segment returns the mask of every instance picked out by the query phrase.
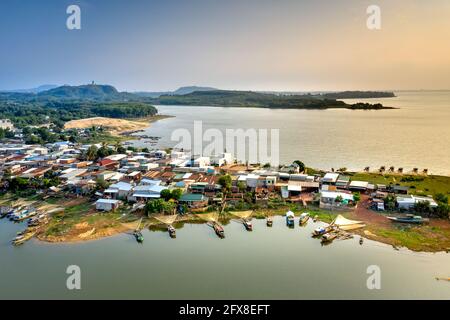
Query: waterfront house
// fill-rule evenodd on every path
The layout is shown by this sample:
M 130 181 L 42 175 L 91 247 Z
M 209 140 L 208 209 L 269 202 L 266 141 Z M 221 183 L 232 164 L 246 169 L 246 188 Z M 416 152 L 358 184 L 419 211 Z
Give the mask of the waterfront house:
M 368 188 L 369 184 L 368 182 L 364 181 L 351 181 L 348 187 L 349 190 L 353 191 L 366 192 Z
M 351 193 L 335 191 L 323 191 L 323 189 L 320 193 L 320 208 L 328 209 L 345 208 L 349 206 L 347 205 L 353 204 L 354 200 L 354 198 L 352 194 Z
M 323 185 L 331 185 L 335 186 L 337 181 L 339 177 L 339 174 L 337 173 L 326 173 L 324 177 L 323 177 L 321 182 L 322 182 Z
M 133 185 L 129 183 L 125 182 L 120 182 L 110 185 L 108 189 L 104 191 L 104 195 L 109 197 L 113 199 L 127 199 L 128 196 L 132 193 L 133 189 Z
M 347 189 L 349 185 L 350 181 L 350 177 L 345 175 L 340 174 L 337 180 L 336 181 L 336 187 L 342 189 Z
M 396 201 L 398 208 L 398 209 L 405 210 L 409 210 L 414 209 L 414 208 L 416 204 L 421 202 L 425 202 L 429 203 L 430 208 L 436 208 L 438 205 L 433 198 L 429 197 L 425 197 L 410 195 L 405 195 L 407 196 L 401 195 L 403 196 L 397 196 Z
M 145 185 L 141 185 L 134 187 L 133 193 L 132 195 L 128 197 L 128 200 L 132 202 L 146 201 L 154 199 L 159 199 L 161 196 L 161 192 L 166 189 L 168 189 L 167 187 L 163 186 L 150 184 L 150 185 L 146 184 Z
M 208 198 L 203 195 L 204 194 L 200 194 L 186 193 L 188 194 L 183 194 L 179 200 L 180 203 L 185 204 L 189 207 L 189 208 L 194 209 L 204 208 L 208 203 Z
M 390 186 L 389 191 L 390 191 L 396 194 L 407 195 L 408 193 L 409 187 L 405 186 L 393 185 L 394 186 Z
M 119 208 L 121 204 L 121 201 L 112 199 L 100 199 L 96 201 L 95 206 L 96 204 L 96 209 L 100 211 L 113 211 Z

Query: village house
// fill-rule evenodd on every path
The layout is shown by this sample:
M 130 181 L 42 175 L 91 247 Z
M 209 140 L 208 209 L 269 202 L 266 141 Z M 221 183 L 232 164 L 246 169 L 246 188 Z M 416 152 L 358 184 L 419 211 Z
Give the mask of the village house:
M 104 211 L 108 212 L 109 211 L 113 211 L 119 208 L 122 203 L 120 200 L 108 199 L 100 199 L 96 201 L 95 206 L 96 204 L 96 209 L 100 211 Z
M 8 119 L 0 119 L 0 127 L 1 129 L 6 130 L 15 131 L 15 129 L 13 123 Z
M 161 192 L 166 189 L 168 189 L 167 187 L 158 185 L 148 184 L 150 185 L 144 184 L 146 185 L 141 185 L 134 187 L 132 195 L 128 197 L 128 201 L 133 202 L 139 202 L 143 201 L 145 202 L 149 200 L 158 199 L 161 197 Z
M 320 194 L 320 208 L 327 209 L 331 209 L 346 208 L 354 202 L 354 198 L 353 194 L 344 192 L 334 191 L 321 191 Z
M 119 182 L 109 186 L 108 189 L 103 192 L 104 196 L 105 196 L 112 199 L 119 199 L 123 200 L 128 198 L 132 192 L 133 190 L 133 185 L 129 183 L 125 182 Z
M 321 181 L 322 185 L 327 185 L 336 186 L 337 181 L 339 177 L 339 173 L 326 173 L 324 177 L 323 177 Z
M 348 187 L 349 190 L 359 192 L 365 192 L 368 190 L 369 184 L 368 182 L 364 181 L 351 181 Z
M 187 205 L 189 208 L 194 209 L 198 209 L 206 207 L 208 204 L 208 198 L 201 194 L 186 193 L 188 194 L 183 194 L 180 199 L 180 203 Z
M 433 198 L 429 197 L 425 197 L 410 195 L 404 195 L 400 196 L 396 196 L 396 202 L 399 210 L 410 210 L 414 209 L 415 205 L 420 202 L 427 203 L 429 204 L 430 208 L 436 208 L 438 205 Z

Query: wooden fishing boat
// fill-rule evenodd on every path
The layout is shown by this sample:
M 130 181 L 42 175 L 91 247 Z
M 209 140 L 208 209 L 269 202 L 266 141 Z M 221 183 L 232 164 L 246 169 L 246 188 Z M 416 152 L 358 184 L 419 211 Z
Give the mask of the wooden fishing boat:
M 171 238 L 176 238 L 176 230 L 172 225 L 168 225 L 168 231 Z
M 408 215 L 404 216 L 406 217 L 386 217 L 390 220 L 394 222 L 401 223 L 417 224 L 421 224 L 429 221 L 429 219 L 424 218 L 420 216 Z
M 29 232 L 23 235 L 17 236 L 12 242 L 14 246 L 18 246 L 21 245 L 27 241 L 34 237 L 37 232 L 35 231 L 31 231 L 33 232 Z
M 244 219 L 243 218 L 243 223 L 245 228 L 246 228 L 247 231 L 251 231 L 253 230 L 253 226 L 251 221 Z
M 214 223 L 213 226 L 215 232 L 220 238 L 224 238 L 225 236 L 223 227 L 218 223 Z
M 336 229 L 334 228 L 336 227 L 329 225 L 331 226 L 324 227 L 320 227 L 314 230 L 312 234 L 313 237 L 323 236 L 324 235 Z
M 286 213 L 286 222 L 287 226 L 292 227 L 294 227 L 295 222 L 294 219 L 295 217 L 293 212 L 291 211 L 290 211 Z
M 36 215 L 37 213 L 36 211 L 30 210 L 18 216 L 15 216 L 14 219 L 15 222 L 20 222 L 30 218 Z
M 325 242 L 331 242 L 339 236 L 338 232 L 329 232 L 331 233 L 327 233 L 322 236 L 322 240 L 320 241 Z
M 299 225 L 302 226 L 306 224 L 310 218 L 310 217 L 309 213 L 302 213 L 300 216 Z
M 137 242 L 139 243 L 143 243 L 144 239 L 144 238 L 141 232 L 137 230 L 135 230 L 133 234 L 134 235 Z
M 271 217 L 267 217 L 266 223 L 268 227 L 272 227 L 273 225 L 273 218 Z

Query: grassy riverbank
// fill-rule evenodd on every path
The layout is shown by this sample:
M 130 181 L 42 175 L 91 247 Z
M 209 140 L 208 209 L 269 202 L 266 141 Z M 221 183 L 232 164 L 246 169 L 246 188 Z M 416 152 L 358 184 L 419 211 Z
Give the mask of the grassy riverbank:
M 298 216 L 303 212 L 309 212 L 311 216 L 317 216 L 319 220 L 328 223 L 332 222 L 338 213 L 347 218 L 364 222 L 367 226 L 363 229 L 354 231 L 355 234 L 396 247 L 404 247 L 414 251 L 424 251 L 429 252 L 448 251 L 450 247 L 450 220 L 431 219 L 429 224 L 416 226 L 395 224 L 385 217 L 393 213 L 382 214 L 368 209 L 366 201 L 361 201 L 355 210 L 334 212 L 321 209 L 316 206 L 311 205 L 306 208 L 294 204 L 288 205 L 281 203 L 273 209 L 261 208 L 254 208 L 253 217 L 257 219 L 263 219 L 268 216 L 285 215 L 286 211 L 291 210 Z M 39 240 L 51 242 L 75 242 L 99 239 L 105 237 L 134 230 L 137 226 L 139 219 L 143 218 L 141 227 L 164 228 L 156 219 L 144 217 L 142 212 L 131 212 L 131 206 L 125 205 L 116 212 L 106 213 L 100 213 L 95 210 L 94 202 L 87 198 L 76 198 L 72 199 L 60 198 L 48 198 L 44 200 L 41 195 L 35 195 L 23 200 L 37 203 L 54 205 L 64 208 L 63 212 L 53 214 L 48 225 L 37 235 Z M 412 193 L 434 195 L 438 193 L 450 194 L 450 177 L 438 176 L 382 175 L 377 174 L 357 173 L 353 175 L 353 179 L 369 181 L 375 183 L 409 185 Z M 186 223 L 206 223 L 199 215 L 190 214 L 180 217 L 176 227 L 181 227 Z M 226 224 L 235 217 L 226 212 L 220 216 L 220 222 Z M 0 201 L 17 201 L 18 197 L 11 195 L 1 195 Z
M 409 187 L 409 193 L 417 195 L 435 195 L 439 193 L 450 195 L 450 177 L 446 176 L 430 175 L 397 174 L 360 173 L 350 173 L 352 180 L 356 180 L 367 181 L 371 183 L 389 185 L 389 184 L 406 186 Z

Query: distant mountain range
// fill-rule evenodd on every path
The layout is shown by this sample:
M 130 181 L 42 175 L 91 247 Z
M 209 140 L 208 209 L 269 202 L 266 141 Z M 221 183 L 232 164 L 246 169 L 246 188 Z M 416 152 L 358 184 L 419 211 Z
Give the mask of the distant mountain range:
M 183 87 L 169 93 L 157 92 L 152 93 L 148 92 L 140 93 L 119 92 L 114 86 L 106 85 L 88 84 L 90 85 L 72 86 L 66 85 L 35 93 L 31 92 L 0 92 L 0 102 L 18 102 L 23 103 L 52 105 L 64 103 L 95 103 L 99 102 L 106 103 L 141 103 L 159 105 L 215 106 L 228 107 L 244 107 L 312 109 L 342 108 L 353 109 L 385 109 L 384 105 L 362 103 L 348 104 L 338 100 L 339 99 L 377 98 L 394 96 L 393 92 L 353 91 L 337 92 L 333 93 L 295 94 L 268 93 L 249 91 L 221 90 L 209 87 L 199 87 L 195 86 Z
M 214 91 L 218 90 L 218 89 L 210 87 L 192 86 L 184 86 L 186 87 L 181 87 L 178 89 L 174 91 L 156 92 L 133 92 L 137 95 L 143 97 L 157 98 L 163 95 L 182 95 L 189 94 L 194 92 L 209 91 Z
M 52 85 L 48 84 L 46 85 L 42 85 L 38 87 L 34 88 L 26 89 L 6 90 L 1 90 L 0 92 L 22 93 L 37 93 L 45 91 L 56 88 L 59 86 L 57 85 Z

